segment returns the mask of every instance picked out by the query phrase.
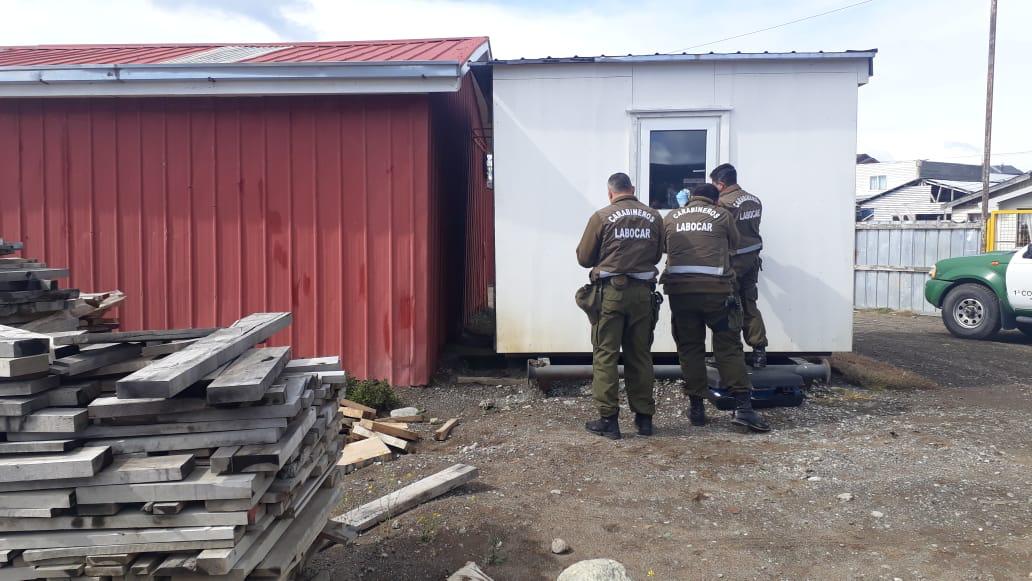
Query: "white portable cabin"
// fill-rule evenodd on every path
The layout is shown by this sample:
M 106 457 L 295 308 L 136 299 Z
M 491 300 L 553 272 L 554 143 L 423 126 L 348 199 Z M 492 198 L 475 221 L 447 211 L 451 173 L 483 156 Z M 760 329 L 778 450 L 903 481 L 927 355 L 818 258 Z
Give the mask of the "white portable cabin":
M 575 248 L 591 213 L 607 204 L 606 179 L 617 170 L 629 173 L 640 198 L 654 207 L 671 209 L 676 191 L 704 181 L 715 166 L 728 161 L 737 167 L 740 185 L 763 199 L 763 268 L 760 281 L 760 304 L 768 330 L 771 352 L 818 353 L 852 350 L 857 91 L 871 76 L 875 50 L 826 53 L 699 54 L 494 61 L 493 66 L 497 352 L 514 354 L 585 353 L 592 351 L 587 318 L 574 303 L 574 291 L 587 282 L 587 270 L 577 265 Z M 652 351 L 675 353 L 665 304 Z

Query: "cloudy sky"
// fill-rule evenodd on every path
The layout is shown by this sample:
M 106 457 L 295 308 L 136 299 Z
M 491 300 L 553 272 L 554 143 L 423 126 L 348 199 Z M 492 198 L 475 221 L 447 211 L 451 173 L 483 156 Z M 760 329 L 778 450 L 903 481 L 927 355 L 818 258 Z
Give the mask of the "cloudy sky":
M 4 17 L 0 22 L 0 40 L 3 44 L 209 42 L 380 39 L 480 35 L 490 36 L 494 55 L 499 58 L 601 54 L 672 52 L 840 8 L 860 0 L 636 0 L 630 1 L 536 0 L 202 0 L 3 0 Z M 927 159 L 980 163 L 983 124 L 989 0 L 873 0 L 865 4 L 795 24 L 694 49 L 699 52 L 879 49 L 872 83 L 860 89 L 859 150 L 884 160 Z M 1032 20 L 1032 0 L 1000 0 L 993 151 L 993 160 L 1032 169 L 1032 39 L 1026 28 Z

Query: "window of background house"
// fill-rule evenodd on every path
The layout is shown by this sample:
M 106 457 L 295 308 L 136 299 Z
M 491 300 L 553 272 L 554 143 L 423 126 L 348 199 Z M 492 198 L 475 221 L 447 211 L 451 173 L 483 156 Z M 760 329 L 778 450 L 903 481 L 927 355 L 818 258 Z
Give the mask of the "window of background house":
M 647 118 L 640 121 L 638 186 L 638 196 L 651 207 L 662 210 L 678 208 L 677 195 L 679 191 L 691 189 L 708 181 L 708 174 L 717 164 L 717 137 L 719 122 L 717 118 L 700 116 L 696 117 L 669 117 Z
M 869 190 L 883 190 L 887 189 L 887 175 L 881 175 L 879 176 L 870 176 L 869 181 Z

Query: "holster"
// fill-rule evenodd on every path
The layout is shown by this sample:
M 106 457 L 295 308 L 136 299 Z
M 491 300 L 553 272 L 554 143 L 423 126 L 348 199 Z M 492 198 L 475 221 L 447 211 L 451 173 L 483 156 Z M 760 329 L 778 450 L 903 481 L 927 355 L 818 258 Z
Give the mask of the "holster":
M 575 293 L 575 301 L 578 307 L 585 312 L 591 324 L 596 325 L 600 319 L 602 308 L 601 285 L 598 281 L 581 286 Z
M 741 301 L 737 294 L 731 294 L 725 303 L 725 307 L 727 315 L 727 321 L 729 330 L 737 332 L 741 330 L 744 323 L 744 313 Z
M 664 301 L 663 295 L 653 287 L 652 294 L 652 328 L 654 332 L 659 320 L 661 306 Z

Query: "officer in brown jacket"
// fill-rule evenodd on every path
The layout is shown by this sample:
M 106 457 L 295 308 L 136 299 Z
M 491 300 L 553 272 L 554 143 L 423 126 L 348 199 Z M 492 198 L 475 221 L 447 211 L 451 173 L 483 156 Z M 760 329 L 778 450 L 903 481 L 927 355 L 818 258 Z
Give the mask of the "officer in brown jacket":
M 653 394 L 654 374 L 651 349 L 656 318 L 653 295 L 658 272 L 655 266 L 661 259 L 662 215 L 637 199 L 629 177 L 623 173 L 615 173 L 608 180 L 609 205 L 593 214 L 589 220 L 576 251 L 579 265 L 591 269 L 589 277 L 601 294 L 601 308 L 597 323 L 592 324 L 593 364 L 593 393 L 601 419 L 585 423 L 587 430 L 611 439 L 619 439 L 618 361 L 623 348 L 626 390 L 630 407 L 635 413 L 635 422 L 640 436 L 653 434 L 652 417 L 656 408 Z
M 714 354 L 722 385 L 731 392 L 737 404 L 731 422 L 756 431 L 770 431 L 769 427 L 751 405 L 751 386 L 745 364 L 741 339 L 741 315 L 735 294 L 730 250 L 739 246 L 739 235 L 731 214 L 717 205 L 718 191 L 712 184 L 702 184 L 694 189 L 686 207 L 670 211 L 664 221 L 664 249 L 667 254 L 666 268 L 660 280 L 669 299 L 672 313 L 672 328 L 687 393 L 690 400 L 689 419 L 694 426 L 706 423 L 704 401 L 709 394 L 705 359 L 707 327 L 712 331 Z
M 736 276 L 736 290 L 741 301 L 743 312 L 743 333 L 746 344 L 753 348 L 753 366 L 759 368 L 765 367 L 767 362 L 766 349 L 768 344 L 764 322 L 757 305 L 758 295 L 757 282 L 762 263 L 759 255 L 763 245 L 760 230 L 762 204 L 758 198 L 742 189 L 737 183 L 737 171 L 732 164 L 721 164 L 710 173 L 710 180 L 720 193 L 719 205 L 731 213 L 739 234 L 739 242 L 732 252 L 731 267 Z

